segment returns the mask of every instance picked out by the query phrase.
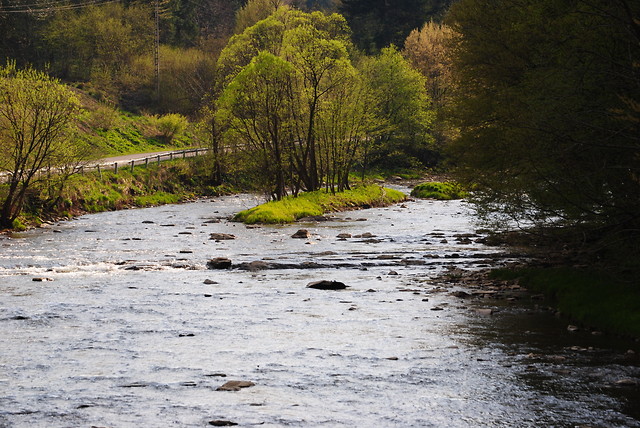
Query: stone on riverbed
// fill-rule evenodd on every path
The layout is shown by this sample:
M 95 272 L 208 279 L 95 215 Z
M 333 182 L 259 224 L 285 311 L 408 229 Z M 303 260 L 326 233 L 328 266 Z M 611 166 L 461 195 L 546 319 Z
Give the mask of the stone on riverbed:
M 214 426 L 237 426 L 238 424 L 234 422 L 226 420 L 211 420 L 213 421 L 209 421 L 209 425 Z
M 216 389 L 218 391 L 238 391 L 243 388 L 247 388 L 253 386 L 255 386 L 255 383 L 248 381 L 229 381 L 224 384 Z
M 210 236 L 210 240 L 214 240 L 218 241 L 225 240 L 232 240 L 236 239 L 235 235 L 223 233 L 211 233 Z
M 301 239 L 307 239 L 311 237 L 311 235 L 308 230 L 304 229 L 301 229 L 299 230 L 291 236 L 292 238 Z
M 232 264 L 232 262 L 230 259 L 222 257 L 218 257 L 212 259 L 207 262 L 207 268 L 210 269 L 227 269 L 231 268 Z
M 339 290 L 346 289 L 348 286 L 343 283 L 338 281 L 321 280 L 313 282 L 307 284 L 307 288 L 310 288 L 324 290 Z

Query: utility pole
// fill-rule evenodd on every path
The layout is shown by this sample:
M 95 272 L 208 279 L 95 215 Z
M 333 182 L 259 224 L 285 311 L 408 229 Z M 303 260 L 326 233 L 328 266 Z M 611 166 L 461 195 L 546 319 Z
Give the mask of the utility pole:
M 156 86 L 156 98 L 159 102 L 160 98 L 160 72 L 159 51 L 160 39 L 159 16 L 159 0 L 155 0 L 155 9 L 154 13 L 155 17 L 155 34 L 154 57 L 155 74 Z

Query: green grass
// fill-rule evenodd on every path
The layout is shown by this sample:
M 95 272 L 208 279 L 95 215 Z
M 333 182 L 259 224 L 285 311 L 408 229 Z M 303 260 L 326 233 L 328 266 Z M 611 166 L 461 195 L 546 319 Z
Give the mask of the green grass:
M 554 301 L 560 311 L 577 322 L 606 331 L 640 338 L 640 289 L 635 283 L 618 280 L 605 272 L 582 270 L 567 267 L 546 269 L 534 268 L 513 270 L 499 269 L 492 272 L 493 277 L 499 279 L 512 279 L 519 278 L 521 284 L 531 290 L 544 294 Z
M 396 190 L 383 188 L 376 185 L 369 185 L 359 187 L 339 193 L 333 194 L 323 190 L 303 193 L 296 197 L 290 196 L 278 201 L 272 201 L 238 213 L 234 219 L 248 224 L 263 223 L 269 224 L 290 223 L 304 217 L 321 215 L 328 212 L 333 212 L 372 206 L 384 206 L 402 201 L 406 198 L 404 194 Z
M 468 194 L 458 183 L 450 182 L 426 182 L 428 183 L 419 184 L 412 190 L 411 195 L 418 198 L 443 200 L 462 199 L 468 196 Z

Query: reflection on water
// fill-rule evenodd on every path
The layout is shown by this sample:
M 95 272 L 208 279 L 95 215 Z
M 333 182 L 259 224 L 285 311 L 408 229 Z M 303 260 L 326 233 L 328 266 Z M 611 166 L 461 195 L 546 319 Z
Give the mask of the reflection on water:
M 460 300 L 430 280 L 450 267 L 474 269 L 494 262 L 496 250 L 478 244 L 467 207 L 461 202 L 415 201 L 402 206 L 338 214 L 332 222 L 251 228 L 225 220 L 232 213 L 255 204 L 251 197 L 231 197 L 182 205 L 90 215 L 46 229 L 26 232 L 21 239 L 0 238 L 0 426 L 206 426 L 210 420 L 229 420 L 244 426 L 394 426 L 437 427 L 640 426 L 637 407 L 639 370 L 636 356 L 626 350 L 637 345 L 579 332 L 569 335 L 563 322 L 525 302 L 506 304 L 489 300 Z M 206 270 L 206 261 L 214 257 L 229 257 L 235 265 L 257 262 L 287 264 L 288 269 Z M 325 291 L 306 288 L 308 281 L 331 278 L 350 285 L 346 291 Z M 257 385 L 235 392 L 216 391 L 227 380 L 249 380 Z M 477 316 L 472 309 L 489 305 L 497 311 L 493 316 Z M 311 239 L 292 239 L 290 235 L 303 226 L 311 232 Z M 237 239 L 216 241 L 208 238 L 212 232 L 233 234 Z M 314 269 L 294 268 L 312 262 L 322 267 Z

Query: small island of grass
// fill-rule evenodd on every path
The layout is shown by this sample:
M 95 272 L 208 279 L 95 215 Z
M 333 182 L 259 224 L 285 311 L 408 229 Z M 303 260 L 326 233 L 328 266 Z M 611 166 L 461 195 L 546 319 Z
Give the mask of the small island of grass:
M 248 224 L 264 223 L 268 224 L 291 223 L 304 217 L 319 216 L 329 212 L 335 212 L 363 208 L 386 206 L 403 201 L 407 198 L 402 192 L 374 185 L 367 185 L 334 194 L 323 190 L 303 193 L 295 197 L 289 196 L 277 201 L 272 201 L 238 213 L 233 219 Z
M 423 199 L 451 200 L 456 199 L 462 199 L 468 196 L 468 193 L 464 190 L 460 184 L 453 182 L 428 182 L 417 185 L 411 192 L 411 196 Z

